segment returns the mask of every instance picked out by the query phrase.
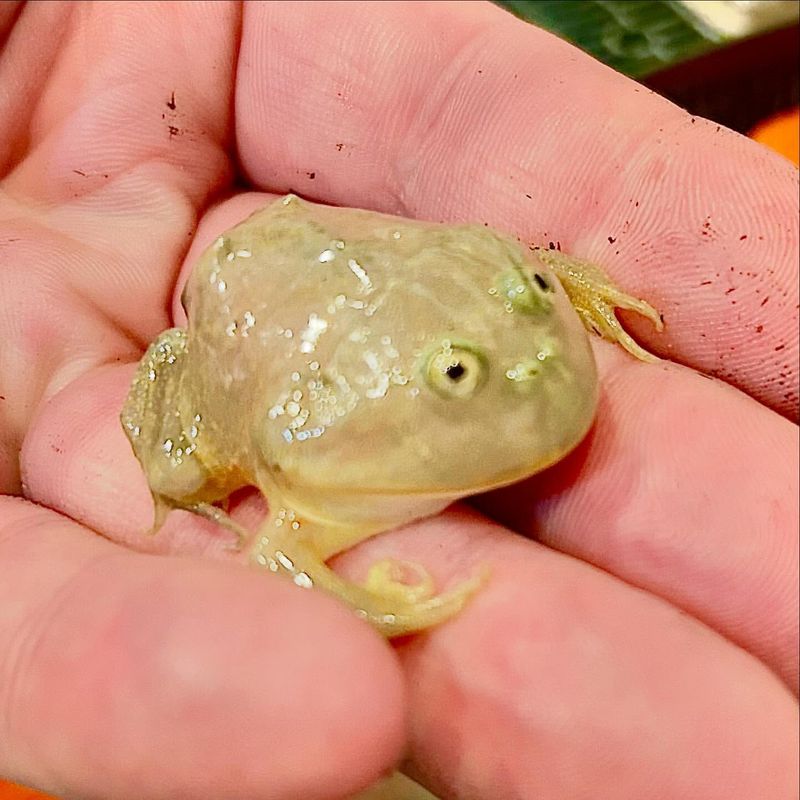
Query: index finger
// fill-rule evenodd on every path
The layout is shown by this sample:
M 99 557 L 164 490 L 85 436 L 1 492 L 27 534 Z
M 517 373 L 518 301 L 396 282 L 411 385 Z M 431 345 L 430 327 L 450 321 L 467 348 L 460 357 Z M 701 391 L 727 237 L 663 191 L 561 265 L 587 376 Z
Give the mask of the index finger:
M 242 163 L 257 187 L 277 192 L 294 191 L 323 202 L 361 206 L 428 219 L 481 221 L 514 234 L 526 242 L 559 243 L 564 251 L 600 263 L 629 293 L 646 298 L 664 314 L 668 331 L 660 336 L 636 319 L 630 322 L 639 339 L 656 352 L 726 380 L 771 407 L 796 419 L 798 411 L 797 270 L 798 237 L 797 170 L 787 161 L 739 135 L 687 113 L 564 42 L 486 3 L 267 4 L 245 7 L 236 95 L 236 136 Z

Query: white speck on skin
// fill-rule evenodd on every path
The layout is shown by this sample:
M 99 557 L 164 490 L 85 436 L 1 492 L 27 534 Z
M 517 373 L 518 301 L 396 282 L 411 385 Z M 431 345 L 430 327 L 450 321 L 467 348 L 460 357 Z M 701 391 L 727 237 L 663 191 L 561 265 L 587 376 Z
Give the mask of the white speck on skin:
M 313 588 L 313 582 L 309 576 L 304 572 L 300 572 L 294 576 L 294 583 L 299 586 L 303 588 Z
M 248 332 L 255 324 L 255 317 L 252 312 L 248 310 L 244 312 L 243 317 L 243 323 L 242 328 L 241 335 L 246 337 L 250 334 Z
M 319 254 L 318 259 L 320 263 L 327 263 L 332 261 L 336 258 L 336 253 L 330 249 L 326 249 Z
M 350 341 L 363 344 L 367 342 L 369 334 L 369 329 L 363 328 L 359 328 L 361 329 L 356 329 L 351 332 L 348 337 Z
M 359 280 L 362 286 L 366 292 L 370 292 L 374 289 L 366 271 L 355 259 L 352 258 L 348 260 L 348 267 Z
M 320 336 L 328 327 L 328 321 L 311 312 L 309 316 L 306 328 L 302 331 L 301 336 L 302 344 L 301 342 L 300 351 L 307 354 L 313 352 Z
M 366 396 L 371 399 L 377 399 L 385 396 L 388 390 L 390 383 L 389 375 L 386 372 L 378 374 L 377 379 L 377 384 L 373 387 L 370 388 L 365 391 Z
M 293 561 L 286 556 L 282 551 L 276 551 L 275 556 L 276 560 L 288 571 L 294 571 L 294 565 Z

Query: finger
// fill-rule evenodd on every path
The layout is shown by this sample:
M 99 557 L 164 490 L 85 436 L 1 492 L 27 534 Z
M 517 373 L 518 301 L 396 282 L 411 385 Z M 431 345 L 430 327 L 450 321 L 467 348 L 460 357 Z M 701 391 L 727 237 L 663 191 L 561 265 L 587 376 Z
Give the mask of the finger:
M 559 242 L 564 250 L 600 263 L 627 291 L 651 301 L 666 317 L 667 332 L 659 336 L 645 323 L 630 319 L 636 333 L 651 349 L 728 381 L 785 414 L 798 415 L 797 271 L 798 247 L 797 171 L 791 164 L 745 138 L 689 115 L 562 41 L 486 3 L 266 4 L 246 5 L 236 95 L 236 136 L 242 163 L 257 187 L 276 192 L 294 191 L 329 202 L 364 206 L 428 219 L 482 221 L 535 243 Z
M 183 798 L 340 798 L 373 782 L 395 761 L 403 741 L 402 686 L 391 650 L 360 621 L 326 597 L 240 567 L 193 559 L 155 558 L 126 552 L 53 513 L 18 499 L 0 498 L 0 608 L 0 726 L 0 774 L 63 796 L 141 800 Z
M 16 200 L 77 205 L 80 212 L 121 213 L 132 208 L 151 208 L 154 201 L 200 202 L 228 168 L 223 150 L 230 132 L 229 111 L 239 14 L 238 4 L 227 2 L 148 4 L 125 2 L 112 5 L 89 3 L 57 4 L 27 4 L 15 25 L 12 49 L 0 63 L 0 76 L 11 89 L 5 100 L 9 112 L 17 113 L 30 129 L 10 163 L 4 186 Z M 38 65 L 43 28 L 57 26 L 64 36 L 43 39 L 52 66 L 39 74 L 39 86 L 19 85 L 31 64 Z M 93 69 L 88 77 L 85 68 L 85 52 L 91 51 Z M 214 38 L 215 48 L 199 46 Z M 31 109 L 31 90 L 39 95 Z M 106 241 L 119 242 L 106 231 Z M 71 220 L 80 222 L 79 212 Z
M 344 558 L 350 576 L 363 576 L 369 563 L 388 554 L 422 560 L 445 578 L 487 564 L 491 580 L 456 619 L 425 636 L 410 640 L 401 648 L 410 694 L 413 773 L 442 797 L 522 797 L 540 800 L 639 799 L 727 800 L 732 797 L 782 800 L 797 793 L 797 706 L 788 691 L 759 662 L 675 608 L 584 563 L 511 535 L 462 509 L 372 541 Z
M 0 5 L 0 46 L 4 45 L 18 15 L 22 4 L 20 0 L 11 0 Z
M 0 278 L 4 309 L 14 309 L 11 315 L 0 310 L 0 382 L 5 423 L 0 442 L 0 489 L 18 491 L 15 463 L 23 434 L 37 405 L 91 366 L 137 357 L 143 346 L 168 324 L 167 301 L 193 229 L 198 208 L 231 174 L 226 152 L 239 11 L 237 4 L 29 4 L 25 6 L 0 60 L 0 83 L 10 88 L 0 99 L 5 167 L 0 192 L 0 244 L 4 266 Z M 86 53 L 92 53 L 92 70 L 86 72 Z M 42 30 L 59 31 L 59 36 L 42 36 Z
M 637 363 L 604 344 L 597 348 L 603 375 L 603 393 L 593 432 L 588 440 L 561 464 L 535 478 L 481 498 L 479 507 L 515 530 L 596 565 L 679 606 L 762 659 L 797 693 L 798 671 L 798 483 L 798 427 L 721 382 L 712 381 L 672 364 L 653 365 Z

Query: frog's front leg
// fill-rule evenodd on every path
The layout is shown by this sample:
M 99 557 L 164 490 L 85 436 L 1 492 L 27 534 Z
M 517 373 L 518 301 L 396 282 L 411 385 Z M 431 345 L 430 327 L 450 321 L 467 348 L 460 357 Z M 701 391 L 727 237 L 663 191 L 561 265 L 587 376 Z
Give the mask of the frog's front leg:
M 548 266 L 559 279 L 571 302 L 587 328 L 596 332 L 606 339 L 619 344 L 631 354 L 644 361 L 658 361 L 658 358 L 645 350 L 629 336 L 616 318 L 615 308 L 632 310 L 651 320 L 658 331 L 663 330 L 663 321 L 660 314 L 646 302 L 628 295 L 616 287 L 608 276 L 597 266 L 589 262 L 566 255 L 557 250 L 538 248 L 534 251 L 541 262 Z
M 457 613 L 486 580 L 486 574 L 477 575 L 461 583 L 445 594 L 433 596 L 433 581 L 422 567 L 392 560 L 382 560 L 371 566 L 364 586 L 349 582 L 331 570 L 314 548 L 313 524 L 297 520 L 292 512 L 280 508 L 266 520 L 256 536 L 250 559 L 258 567 L 288 574 L 296 584 L 305 588 L 320 588 L 337 597 L 352 607 L 358 616 L 368 621 L 385 636 L 394 637 L 424 630 L 445 621 Z M 411 584 L 406 582 L 409 572 L 417 579 Z

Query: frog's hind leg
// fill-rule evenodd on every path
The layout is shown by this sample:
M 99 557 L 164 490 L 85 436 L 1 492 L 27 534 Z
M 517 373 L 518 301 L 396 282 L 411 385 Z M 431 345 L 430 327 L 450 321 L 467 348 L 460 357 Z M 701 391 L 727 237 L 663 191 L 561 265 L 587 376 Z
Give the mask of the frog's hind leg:
M 570 300 L 587 328 L 594 331 L 606 339 L 617 343 L 634 356 L 644 361 L 659 361 L 657 357 L 645 350 L 629 336 L 618 320 L 615 313 L 616 308 L 635 311 L 650 320 L 658 331 L 663 330 L 663 321 L 660 314 L 647 302 L 633 297 L 618 289 L 607 275 L 596 265 L 564 254 L 557 250 L 538 248 L 534 251 L 540 260 L 554 272 L 562 284 Z
M 442 595 L 433 596 L 433 581 L 421 567 L 403 562 L 388 560 L 378 562 L 371 567 L 364 585 L 355 584 L 341 577 L 327 566 L 309 544 L 308 532 L 293 528 L 288 519 L 279 516 L 267 521 L 257 534 L 250 558 L 255 564 L 275 572 L 287 573 L 297 585 L 307 588 L 321 588 L 351 606 L 358 616 L 366 620 L 388 638 L 420 631 L 442 623 L 457 613 L 486 580 L 486 574 L 475 575 Z M 418 580 L 410 585 L 403 580 L 410 572 L 415 573 Z
M 186 364 L 187 336 L 185 329 L 173 328 L 162 333 L 150 346 L 138 366 L 120 418 L 133 450 L 145 473 L 154 503 L 154 520 L 151 533 L 157 532 L 171 509 L 186 509 L 224 524 L 224 520 L 214 514 L 210 503 L 225 496 L 230 491 L 219 478 L 213 480 L 198 451 L 202 438 L 202 427 L 200 415 L 184 407 L 182 384 Z

